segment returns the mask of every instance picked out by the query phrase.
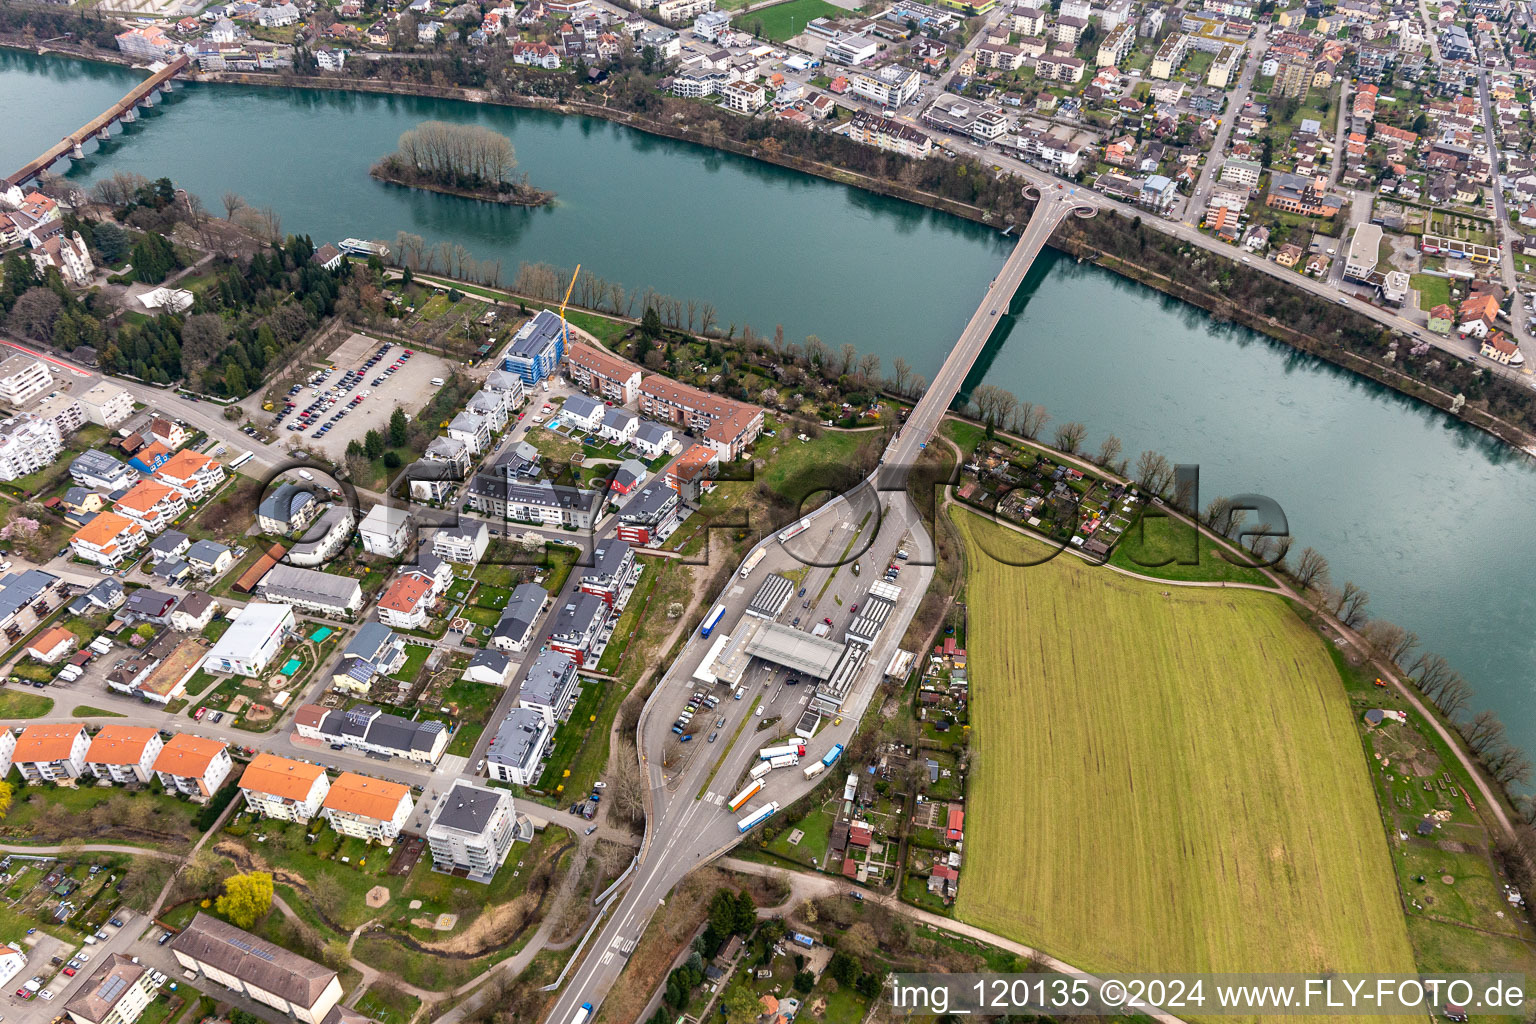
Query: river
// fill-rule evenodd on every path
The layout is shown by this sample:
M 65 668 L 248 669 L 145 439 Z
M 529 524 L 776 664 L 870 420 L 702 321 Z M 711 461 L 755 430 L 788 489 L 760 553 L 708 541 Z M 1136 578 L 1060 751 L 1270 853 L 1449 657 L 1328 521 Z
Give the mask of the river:
M 191 84 L 70 172 L 84 183 L 118 169 L 174 178 L 217 211 L 226 190 L 279 211 L 285 228 L 328 242 L 348 235 L 392 240 L 399 230 L 461 243 L 479 259 L 502 259 L 507 280 L 521 261 L 583 266 L 612 281 L 714 303 L 720 322 L 844 343 L 933 372 L 1008 250 L 1009 241 L 978 225 L 792 172 L 589 119 L 426 99 Z M 1121 278 L 1048 251 L 1025 282 L 976 375 L 1087 426 L 1089 450 L 1114 431 L 1131 457 L 1146 447 L 1201 468 L 1202 497 L 1256 491 L 1279 501 L 1298 540 L 1327 554 L 1337 582 L 1353 580 L 1371 592 L 1371 611 L 1416 631 L 1476 686 L 1476 704 L 1499 711 L 1513 740 L 1536 759 L 1536 600 L 1526 575 L 1536 563 L 1536 537 L 1528 526 L 1536 500 L 1536 479 L 1526 459 L 1436 411 Z M 396 188 L 368 179 L 367 168 L 409 127 L 426 118 L 477 122 L 507 133 L 532 184 L 558 192 L 557 205 L 528 211 Z M 17 167 L 121 97 L 140 75 L 127 69 L 0 50 L 0 167 Z

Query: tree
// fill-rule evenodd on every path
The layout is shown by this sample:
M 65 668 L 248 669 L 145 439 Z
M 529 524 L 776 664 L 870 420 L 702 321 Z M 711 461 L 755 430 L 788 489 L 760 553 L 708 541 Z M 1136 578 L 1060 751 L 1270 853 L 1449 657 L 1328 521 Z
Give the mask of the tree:
M 1030 440 L 1036 439 L 1050 417 L 1045 407 L 1034 403 L 1025 403 L 1020 406 L 1017 416 L 1016 423 L 1018 432 Z
M 1171 467 L 1165 457 L 1158 452 L 1147 450 L 1138 455 L 1133 479 L 1144 489 L 1155 495 L 1161 493 L 1167 486 L 1172 474 Z
M 345 888 L 336 876 L 330 872 L 318 872 L 312 882 L 310 888 L 310 898 L 315 908 L 324 916 L 334 919 L 345 903 L 346 895 Z
M 13 800 L 13 789 L 11 784 L 6 781 L 0 780 L 0 819 L 2 819 L 7 815 Z
M 726 990 L 722 1003 L 728 1024 L 755 1024 L 761 1012 L 761 1006 L 751 990 L 743 985 L 733 985 Z
M 663 329 L 660 315 L 655 306 L 647 306 L 643 315 L 640 325 L 642 336 L 649 340 L 653 341 L 661 336 Z
M 1122 451 L 1122 442 L 1115 434 L 1111 433 L 1102 442 L 1098 458 L 1099 465 L 1112 470 Z
M 249 929 L 271 909 L 273 898 L 273 881 L 271 873 L 254 871 L 231 876 L 224 881 L 224 892 L 215 902 L 215 909 L 238 928 Z
M 860 972 L 860 966 L 857 960 L 842 950 L 836 950 L 828 963 L 827 972 L 842 985 L 851 985 L 856 981 Z
M 734 894 L 728 889 L 723 888 L 716 891 L 711 901 L 708 919 L 710 926 L 721 939 L 736 932 L 736 904 Z
M 1058 426 L 1055 432 L 1055 447 L 1064 452 L 1070 454 L 1075 453 L 1086 434 L 1086 428 L 1084 424 L 1077 422 L 1067 422 Z
M 228 330 L 222 317 L 214 312 L 190 316 L 183 325 L 181 334 L 183 371 L 190 377 L 215 364 L 228 346 Z
M 1310 546 L 1302 550 L 1294 575 L 1298 584 L 1303 591 L 1326 585 L 1329 578 L 1328 562 L 1324 556 Z
M 733 931 L 744 936 L 749 933 L 757 925 L 756 905 L 749 893 L 743 890 L 736 893 Z
M 385 442 L 383 436 L 375 429 L 370 429 L 365 435 L 363 444 L 365 454 L 369 460 L 376 460 L 382 457 L 385 450 Z
M 389 450 L 384 453 L 382 461 L 386 468 L 391 470 L 398 469 L 403 463 L 401 456 L 395 450 Z
M 406 415 L 401 407 L 396 406 L 390 418 L 388 428 L 388 440 L 391 447 L 404 447 L 409 441 L 409 424 Z
M 795 990 L 803 995 L 809 993 L 815 985 L 815 976 L 810 970 L 799 970 L 795 976 L 792 983 Z
M 11 331 L 37 341 L 48 341 L 52 339 L 54 323 L 59 314 L 63 304 L 59 296 L 48 288 L 34 287 L 21 294 L 12 308 L 7 323 Z
M 129 247 L 128 234 L 119 225 L 112 221 L 103 221 L 96 224 L 93 231 L 95 247 L 102 263 L 110 265 L 118 263 L 127 254 Z

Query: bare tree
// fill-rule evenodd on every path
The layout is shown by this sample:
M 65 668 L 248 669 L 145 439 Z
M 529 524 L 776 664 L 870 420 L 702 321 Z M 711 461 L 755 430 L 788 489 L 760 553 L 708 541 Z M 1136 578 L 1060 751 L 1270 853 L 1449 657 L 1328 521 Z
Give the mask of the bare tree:
M 632 741 L 626 738 L 620 742 L 618 749 L 610 759 L 610 797 L 614 812 L 631 824 L 640 824 L 644 819 L 644 783 L 641 776 L 636 749 Z
M 1431 652 L 1424 652 L 1415 661 L 1409 671 L 1421 692 L 1432 699 L 1451 674 L 1449 663 L 1442 657 Z
M 1472 696 L 1472 688 L 1459 673 L 1453 673 L 1449 679 L 1442 685 L 1435 703 L 1446 716 L 1454 718 L 1465 706 Z
M 232 220 L 236 212 L 247 205 L 246 201 L 239 194 L 232 191 L 226 191 L 222 196 L 222 205 L 226 213 L 226 220 Z
M 1017 419 L 1018 431 L 1024 437 L 1031 440 L 1035 440 L 1050 418 L 1045 406 L 1033 403 L 1023 403 L 1019 408 Z
M 119 171 L 93 185 L 90 192 L 92 199 L 105 205 L 116 207 L 126 206 L 140 190 L 149 186 L 149 179 L 133 172 Z
M 1301 552 L 1294 574 L 1297 584 L 1303 591 L 1327 585 L 1329 578 L 1329 567 L 1326 558 L 1319 552 L 1309 546 Z
M 893 359 L 893 376 L 890 382 L 890 386 L 895 393 L 905 395 L 913 373 L 912 366 L 902 357 L 898 356 Z M 780 343 L 778 347 L 782 348 L 782 328 L 781 326 L 779 339 Z
M 1411 652 L 1418 647 L 1420 641 L 1416 634 L 1386 620 L 1374 620 L 1362 628 L 1362 635 L 1373 648 L 1395 665 L 1402 666 Z
M 1166 458 L 1156 451 L 1146 450 L 1138 457 L 1133 478 L 1141 488 L 1154 495 L 1161 494 L 1166 488 L 1172 476 L 1172 469 Z
M 1477 713 L 1470 720 L 1458 727 L 1469 749 L 1480 757 L 1496 746 L 1505 742 L 1506 731 L 1502 722 L 1492 710 L 1485 710 Z
M 1334 607 L 1334 613 L 1344 625 L 1353 628 L 1365 621 L 1366 617 L 1365 610 L 1369 603 L 1369 594 L 1351 581 L 1347 581 Z
M 1074 421 L 1070 421 L 1057 426 L 1054 439 L 1056 448 L 1069 454 L 1075 453 L 1086 435 L 1087 429 L 1084 424 Z
M 1122 442 L 1115 434 L 1110 433 L 1101 444 L 1097 460 L 1100 465 L 1107 469 L 1113 471 L 1122 450 Z

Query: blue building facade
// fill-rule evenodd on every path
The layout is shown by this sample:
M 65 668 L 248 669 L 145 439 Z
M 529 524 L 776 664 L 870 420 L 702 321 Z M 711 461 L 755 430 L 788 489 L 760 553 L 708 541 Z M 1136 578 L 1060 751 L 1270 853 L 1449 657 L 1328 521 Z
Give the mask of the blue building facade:
M 503 370 L 518 374 L 528 387 L 537 384 L 553 374 L 564 357 L 564 335 L 563 324 L 558 314 L 548 310 L 542 310 L 520 328 L 509 345 L 503 361 Z

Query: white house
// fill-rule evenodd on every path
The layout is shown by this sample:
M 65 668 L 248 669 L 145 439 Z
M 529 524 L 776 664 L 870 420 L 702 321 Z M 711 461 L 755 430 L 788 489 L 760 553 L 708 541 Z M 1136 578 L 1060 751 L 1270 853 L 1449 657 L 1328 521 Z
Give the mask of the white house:
M 414 808 L 409 786 L 344 771 L 330 788 L 322 802 L 322 813 L 333 829 L 340 833 L 370 842 L 393 844 Z
M 607 409 L 598 434 L 604 439 L 618 445 L 626 445 L 633 439 L 638 428 L 639 418 L 634 412 L 620 408 Z
M 232 760 L 226 744 L 220 741 L 178 732 L 161 750 L 152 767 L 166 791 L 180 793 L 196 799 L 205 799 L 217 792 L 232 771 Z
M 432 554 L 445 561 L 461 564 L 474 565 L 479 562 L 488 547 L 489 537 L 487 527 L 479 520 L 466 519 L 456 526 L 437 530 L 432 537 Z
M 85 759 L 91 740 L 82 724 L 36 724 L 27 726 L 16 741 L 12 756 L 12 762 L 26 781 L 31 783 L 52 782 L 80 777 L 85 772 Z
M 491 779 L 520 786 L 528 786 L 537 782 L 543 760 L 550 745 L 553 729 L 538 712 L 521 707 L 512 710 L 501 723 L 486 753 L 487 774 Z
M 571 395 L 566 401 L 560 413 L 560 420 L 583 432 L 592 432 L 597 430 L 603 421 L 606 406 L 602 402 L 585 395 Z
M 365 551 L 375 555 L 394 559 L 404 553 L 411 540 L 411 517 L 407 509 L 395 508 L 380 504 L 373 507 L 359 525 L 358 529 Z

